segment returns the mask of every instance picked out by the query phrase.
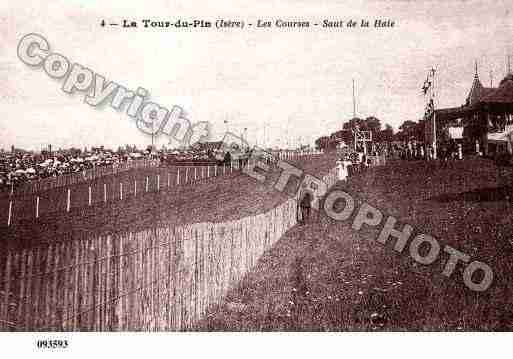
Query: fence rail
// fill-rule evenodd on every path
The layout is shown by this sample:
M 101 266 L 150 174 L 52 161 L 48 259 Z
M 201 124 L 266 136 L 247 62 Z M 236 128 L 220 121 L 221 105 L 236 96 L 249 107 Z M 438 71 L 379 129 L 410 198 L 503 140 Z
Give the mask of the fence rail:
M 125 331 L 185 330 L 192 328 L 210 306 L 218 302 L 232 285 L 238 282 L 249 269 L 253 267 L 263 252 L 271 247 L 297 221 L 297 201 L 290 197 L 287 201 L 264 213 L 224 223 L 202 223 L 172 227 L 155 228 L 139 232 L 101 236 L 80 241 L 75 240 L 34 248 L 3 253 L 0 263 L 0 331 Z M 330 188 L 336 181 L 335 170 L 331 170 L 323 179 Z

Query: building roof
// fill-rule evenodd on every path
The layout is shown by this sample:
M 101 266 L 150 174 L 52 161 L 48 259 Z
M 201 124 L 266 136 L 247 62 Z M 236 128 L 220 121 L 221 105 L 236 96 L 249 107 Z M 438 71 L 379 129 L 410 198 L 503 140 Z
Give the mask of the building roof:
M 495 89 L 487 95 L 482 98 L 480 102 L 487 104 L 513 104 L 513 74 L 509 74 L 501 81 L 499 87 Z
M 195 144 L 195 148 L 200 151 L 202 151 L 215 150 L 220 148 L 223 142 L 224 141 L 216 141 L 212 142 L 199 142 Z
M 484 87 L 480 82 L 478 74 L 476 72 L 472 86 L 468 96 L 467 97 L 466 104 L 471 106 L 481 102 L 483 98 L 488 96 L 498 88 Z
M 482 85 L 476 72 L 472 86 L 465 105 L 458 107 L 439 109 L 435 111 L 437 118 L 437 122 L 446 123 L 456 119 L 470 116 L 483 105 L 490 104 L 504 104 L 513 105 L 513 74 L 509 74 L 502 80 L 497 88 L 487 88 Z

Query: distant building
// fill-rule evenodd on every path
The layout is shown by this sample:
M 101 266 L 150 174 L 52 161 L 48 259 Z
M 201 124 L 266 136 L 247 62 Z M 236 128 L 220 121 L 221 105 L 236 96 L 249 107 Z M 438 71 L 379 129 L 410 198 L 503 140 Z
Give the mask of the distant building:
M 207 151 L 205 152 L 214 151 L 220 149 L 223 143 L 222 141 L 215 141 L 213 142 L 197 142 L 194 146 L 194 148 L 198 151 Z
M 511 142 L 513 134 L 513 74 L 509 73 L 500 83 L 498 87 L 484 87 L 481 83 L 476 69 L 473 83 L 464 105 L 459 107 L 439 109 L 435 110 L 437 138 L 442 139 L 451 139 L 460 140 L 463 144 L 466 152 L 475 152 L 477 148 L 485 155 L 492 156 L 501 153 L 513 153 Z M 428 143 L 432 137 L 432 121 L 426 121 L 426 139 Z

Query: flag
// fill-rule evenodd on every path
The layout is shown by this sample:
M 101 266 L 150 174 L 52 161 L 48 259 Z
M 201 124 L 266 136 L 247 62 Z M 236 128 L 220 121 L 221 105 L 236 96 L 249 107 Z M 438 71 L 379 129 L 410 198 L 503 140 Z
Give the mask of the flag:
M 426 95 L 429 89 L 431 88 L 432 84 L 431 78 L 434 78 L 436 71 L 433 67 L 430 71 L 429 69 L 428 75 L 426 79 L 423 84 L 422 89 L 423 94 Z
M 434 104 L 433 99 L 430 99 L 429 103 L 426 105 L 425 112 L 425 116 L 424 114 L 425 119 L 427 119 L 431 118 L 434 112 Z
M 430 82 L 428 77 L 424 82 L 423 86 L 422 87 L 423 94 L 426 95 L 428 91 L 432 84 L 431 80 Z

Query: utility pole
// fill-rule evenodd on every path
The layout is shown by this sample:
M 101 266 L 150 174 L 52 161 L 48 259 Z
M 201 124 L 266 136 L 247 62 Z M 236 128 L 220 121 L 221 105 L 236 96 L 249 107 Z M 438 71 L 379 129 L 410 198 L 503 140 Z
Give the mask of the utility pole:
M 247 129 L 248 128 L 244 128 L 242 132 L 241 133 L 240 138 L 241 136 L 241 150 L 243 149 L 245 140 L 245 136 Z
M 265 148 L 268 148 L 269 146 L 269 131 L 268 126 L 269 128 L 269 123 L 267 120 L 264 125 L 264 144 Z
M 355 92 L 355 81 L 356 80 L 352 79 L 352 93 L 353 111 L 353 121 L 356 117 L 356 111 Z M 354 129 L 354 149 L 356 152 L 357 146 L 357 129 Z
M 151 142 L 151 146 L 150 157 L 151 157 L 153 152 L 154 146 L 154 122 L 152 119 L 152 127 Z
M 355 93 L 355 81 L 356 80 L 352 79 L 352 91 L 353 107 L 353 118 L 356 118 L 356 110 Z
M 266 147 L 266 130 L 267 124 L 268 123 L 264 122 L 263 140 L 263 142 L 264 150 Z

